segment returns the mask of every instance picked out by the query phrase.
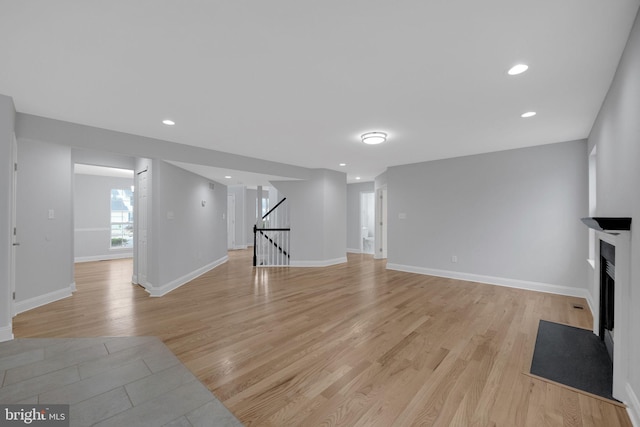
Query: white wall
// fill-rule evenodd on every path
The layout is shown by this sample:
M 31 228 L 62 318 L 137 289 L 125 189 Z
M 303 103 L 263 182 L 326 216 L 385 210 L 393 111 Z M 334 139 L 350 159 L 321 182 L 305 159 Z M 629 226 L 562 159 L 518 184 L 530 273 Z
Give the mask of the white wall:
M 11 256 L 10 252 L 12 243 L 11 232 L 11 213 L 13 208 L 12 191 L 12 172 L 13 168 L 12 153 L 12 143 L 14 131 L 15 115 L 15 109 L 12 98 L 0 94 L 0 342 L 13 339 L 10 308 L 11 290 L 9 273 Z
M 348 252 L 361 252 L 361 227 L 360 192 L 372 192 L 375 190 L 374 186 L 374 182 L 365 182 L 363 183 L 355 183 L 347 185 L 347 239 L 346 243 Z
M 624 402 L 630 406 L 636 425 L 640 425 L 640 333 L 640 253 L 640 234 L 638 225 L 640 224 L 640 193 L 638 189 L 640 181 L 640 19 L 637 17 L 628 42 L 610 89 L 589 137 L 589 149 L 597 146 L 597 161 L 596 216 L 632 217 L 631 248 L 631 265 L 630 278 L 631 290 L 628 299 L 630 319 L 626 329 L 630 332 L 628 357 L 630 368 L 627 389 L 628 395 Z
M 387 169 L 388 189 L 388 268 L 516 286 L 546 291 L 586 296 L 587 231 L 579 219 L 588 213 L 587 147 L 585 141 L 575 141 L 395 167 Z M 452 262 L 452 256 L 457 256 L 457 262 Z M 402 213 L 407 219 L 398 219 Z
M 133 256 L 133 248 L 111 248 L 110 244 L 111 238 L 111 213 L 110 198 L 111 190 L 117 188 L 130 188 L 134 183 L 133 178 L 126 178 L 79 174 L 74 175 L 74 254 L 76 262 L 103 260 L 122 258 L 129 258 Z
M 290 207 L 291 241 L 291 266 L 323 266 L 346 262 L 346 177 L 345 173 L 328 170 L 319 169 L 311 171 L 312 178 L 302 181 L 275 181 L 270 183 L 278 190 L 280 198 L 286 197 Z
M 245 215 L 245 204 L 246 188 L 243 186 L 227 186 L 228 194 L 233 194 L 235 198 L 235 238 L 234 236 L 235 245 L 234 249 L 242 249 L 246 248 L 247 234 Z
M 227 201 L 227 186 L 216 182 L 212 191 L 209 185 L 211 181 L 160 160 L 153 160 L 153 182 L 151 188 L 151 234 L 153 238 L 149 245 L 150 270 L 148 276 L 149 287 L 147 288 L 153 296 L 163 295 L 227 260 L 227 227 L 226 223 Z
M 73 273 L 73 219 L 72 180 L 73 170 L 70 147 L 44 142 L 18 138 L 17 217 L 18 238 L 21 242 L 17 252 L 16 267 L 16 311 L 20 312 L 69 296 L 75 288 Z
M 256 223 L 257 219 L 256 210 L 257 194 L 257 190 L 250 189 L 246 189 L 245 194 L 245 216 L 246 238 L 247 246 L 253 246 L 254 242 L 253 241 L 253 227 Z

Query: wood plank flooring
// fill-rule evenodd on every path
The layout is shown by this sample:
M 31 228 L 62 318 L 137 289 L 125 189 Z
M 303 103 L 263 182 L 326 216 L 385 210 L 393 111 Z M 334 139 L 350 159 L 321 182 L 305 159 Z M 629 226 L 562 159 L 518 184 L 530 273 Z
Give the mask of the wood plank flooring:
M 250 251 L 233 251 L 227 263 L 163 297 L 151 299 L 142 288 L 130 284 L 131 261 L 122 260 L 77 264 L 76 271 L 77 292 L 70 298 L 18 315 L 14 320 L 15 337 L 158 336 L 203 383 L 247 426 L 410 426 L 415 425 L 502 426 L 632 426 L 624 407 L 528 376 L 539 319 L 543 319 L 589 329 L 593 320 L 583 299 L 386 270 L 384 261 L 350 253 L 346 264 L 325 268 L 252 268 Z M 584 310 L 573 309 L 573 303 L 583 304 Z

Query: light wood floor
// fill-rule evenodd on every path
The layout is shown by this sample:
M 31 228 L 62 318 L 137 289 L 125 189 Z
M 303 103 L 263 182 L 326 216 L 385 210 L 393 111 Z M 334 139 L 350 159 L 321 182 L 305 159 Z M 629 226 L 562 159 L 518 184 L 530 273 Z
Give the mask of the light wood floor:
M 251 268 L 249 251 L 231 252 L 229 262 L 161 298 L 150 298 L 142 288 L 130 285 L 131 262 L 119 261 L 76 264 L 77 292 L 70 298 L 18 315 L 14 320 L 14 334 L 19 337 L 158 336 L 205 385 L 246 425 L 287 426 L 400 426 L 419 425 L 504 426 L 632 426 L 623 407 L 531 377 L 529 371 L 539 319 L 590 328 L 592 319 L 584 300 L 541 293 L 385 270 L 385 264 L 366 255 L 349 255 L 347 264 L 326 268 Z M 573 308 L 573 302 L 585 305 L 584 311 Z

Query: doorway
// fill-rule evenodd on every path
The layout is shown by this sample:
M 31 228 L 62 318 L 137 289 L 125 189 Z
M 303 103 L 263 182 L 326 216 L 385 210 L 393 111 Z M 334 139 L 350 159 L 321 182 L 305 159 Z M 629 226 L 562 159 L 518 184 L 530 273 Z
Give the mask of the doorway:
M 374 254 L 375 250 L 375 192 L 371 191 L 372 192 L 360 192 L 360 228 L 361 232 L 360 239 L 360 249 L 361 253 Z
M 376 190 L 376 222 L 377 220 L 375 239 L 375 251 L 374 258 L 379 259 L 387 259 L 387 190 L 386 186 Z

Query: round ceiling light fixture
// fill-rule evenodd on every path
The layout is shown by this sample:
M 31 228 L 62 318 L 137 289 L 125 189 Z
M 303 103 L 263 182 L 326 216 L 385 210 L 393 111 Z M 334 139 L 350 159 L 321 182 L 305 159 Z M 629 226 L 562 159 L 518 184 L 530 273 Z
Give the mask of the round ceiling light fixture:
M 521 115 L 522 118 L 527 118 L 535 116 L 538 113 L 531 111 L 530 111 L 522 114 Z
M 172 120 L 168 119 L 165 119 L 161 122 L 164 124 L 168 126 L 174 126 L 175 124 L 176 123 Z
M 363 143 L 371 145 L 374 145 L 382 143 L 386 141 L 387 136 L 388 135 L 384 132 L 374 131 L 376 132 L 368 132 L 361 135 L 361 139 Z
M 517 75 L 523 73 L 528 70 L 528 65 L 524 64 L 516 64 L 508 70 L 508 74 L 511 75 Z

